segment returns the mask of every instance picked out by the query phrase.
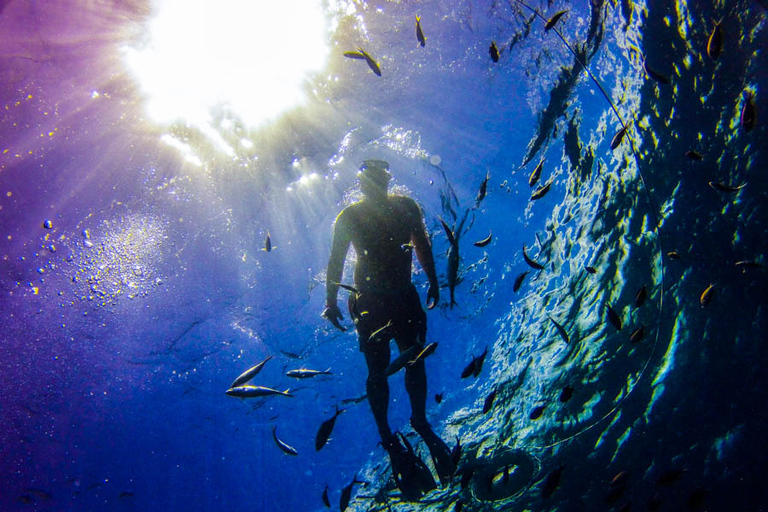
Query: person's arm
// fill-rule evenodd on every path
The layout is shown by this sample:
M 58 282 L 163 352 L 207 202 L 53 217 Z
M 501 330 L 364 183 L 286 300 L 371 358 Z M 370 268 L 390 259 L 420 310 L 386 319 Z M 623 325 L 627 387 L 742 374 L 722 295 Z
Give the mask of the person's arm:
M 337 296 L 340 282 L 342 278 L 344 263 L 351 239 L 349 231 L 347 216 L 344 215 L 346 210 L 340 213 L 335 222 L 334 229 L 331 252 L 326 273 L 326 291 L 327 295 L 325 307 L 322 316 L 327 319 L 337 328 L 345 332 L 347 330 L 339 324 L 339 320 L 344 320 L 337 303 Z
M 421 210 L 415 202 L 413 202 L 413 229 L 411 238 L 417 258 L 429 281 L 429 286 L 427 296 L 427 308 L 431 309 L 435 307 L 439 300 L 439 286 L 437 280 L 433 255 L 430 240 L 427 233 Z

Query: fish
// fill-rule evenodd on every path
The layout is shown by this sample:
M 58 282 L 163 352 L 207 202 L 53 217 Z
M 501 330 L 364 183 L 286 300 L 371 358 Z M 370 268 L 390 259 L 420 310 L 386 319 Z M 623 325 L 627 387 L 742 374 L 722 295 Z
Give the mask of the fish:
M 465 489 L 469 484 L 474 474 L 474 470 L 473 468 L 469 468 L 462 473 L 462 476 L 460 481 L 461 489 Z
M 356 404 L 361 402 L 367 399 L 367 394 L 364 394 L 358 397 L 350 398 L 349 398 L 341 400 L 342 405 L 343 404 L 354 403 Z
M 278 447 L 286 454 L 294 456 L 298 455 L 298 451 L 278 438 L 276 434 L 276 426 L 273 426 L 272 432 L 273 434 L 273 438 Z
M 740 115 L 740 123 L 743 129 L 747 132 L 751 131 L 754 127 L 756 123 L 756 109 L 753 100 L 753 95 L 749 92 L 744 92 L 744 103 Z
M 332 417 L 322 422 L 316 435 L 315 444 L 316 452 L 323 448 L 329 439 L 335 424 L 337 417 L 342 413 L 346 411 L 346 409 L 340 409 L 336 405 L 336 412 Z
M 545 409 L 545 405 L 539 405 L 534 408 L 529 415 L 530 420 L 535 420 L 541 417 Z
M 442 402 L 443 398 L 443 393 L 438 393 L 434 395 L 435 402 L 438 404 L 439 404 Z
M 438 343 L 436 342 L 432 342 L 424 347 L 414 359 L 408 362 L 408 366 L 412 366 L 423 360 L 428 356 L 432 354 L 436 350 Z
M 685 153 L 685 155 L 688 159 L 697 161 L 701 161 L 703 160 L 703 156 L 701 154 L 694 150 L 690 150 Z
M 547 476 L 542 493 L 542 498 L 549 498 L 557 488 L 559 484 L 563 468 L 563 466 L 561 465 Z
M 630 335 L 630 342 L 632 343 L 636 343 L 640 341 L 644 338 L 645 332 L 645 327 L 646 326 L 642 325 L 641 326 L 635 329 Z
M 461 458 L 462 452 L 462 446 L 460 440 L 458 436 L 456 436 L 456 444 L 451 450 L 451 459 L 454 465 L 458 465 Z
M 611 142 L 610 146 L 611 150 L 615 150 L 621 143 L 624 137 L 629 126 L 629 124 L 626 124 L 615 134 Z
M 247 385 L 241 385 L 243 386 L 232 387 L 225 392 L 227 395 L 242 398 L 252 398 L 265 396 L 280 395 L 288 397 L 294 397 L 290 393 L 290 389 L 283 391 L 276 390 L 268 387 Z
M 624 485 L 629 477 L 629 471 L 623 470 L 616 474 L 611 481 L 610 485 L 615 487 L 616 486 Z
M 546 23 L 544 28 L 545 32 L 548 31 L 554 27 L 556 23 L 560 20 L 560 18 L 568 12 L 568 10 L 563 10 L 554 14 Z
M 607 306 L 607 313 L 608 319 L 613 326 L 619 331 L 622 329 L 622 322 L 620 317 L 608 303 Z
M 737 186 L 733 186 L 729 185 L 719 182 L 714 182 L 710 181 L 708 183 L 711 188 L 718 191 L 732 193 L 736 192 L 740 190 L 746 186 L 746 182 L 743 183 Z
M 639 308 L 640 307 L 644 304 L 648 297 L 647 291 L 645 285 L 643 285 L 639 291 L 637 293 L 635 297 L 635 305 L 634 303 L 635 308 Z
M 687 470 L 682 468 L 675 468 L 677 469 L 672 469 L 665 472 L 656 479 L 656 485 L 666 486 L 671 484 L 679 480 Z
M 681 256 L 678 252 L 674 251 L 669 251 L 667 254 L 667 256 L 671 259 L 676 260 L 681 258 Z
M 269 231 L 267 231 L 267 233 L 264 245 L 263 251 L 270 252 L 274 248 L 272 245 L 271 239 Z
M 355 474 L 351 483 L 343 488 L 341 492 L 340 502 L 339 506 L 340 508 L 340 512 L 344 512 L 347 508 L 351 499 L 351 494 L 354 484 L 362 484 L 366 482 L 358 480 Z
M 321 371 L 303 368 L 298 369 L 290 370 L 285 374 L 289 377 L 300 379 L 309 378 L 314 377 L 318 375 L 332 375 L 330 368 L 324 371 Z
M 711 301 L 713 297 L 715 292 L 714 288 L 715 284 L 710 284 L 703 292 L 700 297 L 700 303 L 702 307 L 706 307 Z
M 478 207 L 481 202 L 485 197 L 487 192 L 487 184 L 490 177 L 489 173 L 486 173 L 485 179 L 482 182 L 475 201 L 475 207 Z
M 322 500 L 326 508 L 330 508 L 330 501 L 328 495 L 328 486 L 326 485 L 324 490 L 322 494 Z
M 482 413 L 484 414 L 491 410 L 494 401 L 497 393 L 496 388 L 489 393 L 484 402 Z
M 559 334 L 565 343 L 568 344 L 570 341 L 569 335 L 562 325 L 547 315 L 547 316 L 554 324 Z
M 764 265 L 756 261 L 751 261 L 744 260 L 735 262 L 735 266 L 741 268 L 745 274 L 747 268 L 764 268 Z
M 461 378 L 466 378 L 471 375 L 477 377 L 482 369 L 484 359 L 487 353 L 487 346 L 484 351 L 481 355 L 477 357 L 473 357 L 472 361 L 462 370 Z
M 420 345 L 413 345 L 402 352 L 393 360 L 390 363 L 387 367 L 386 372 L 387 376 L 393 375 L 406 366 L 420 348 Z
M 354 294 L 359 296 L 361 293 L 358 288 L 355 287 L 355 286 L 342 283 L 338 283 L 332 282 L 332 284 L 334 284 Z
M 489 48 L 489 53 L 494 63 L 498 62 L 499 60 L 499 52 L 495 42 L 493 40 Z
M 585 269 L 588 273 L 593 274 L 595 274 L 597 271 L 598 270 L 591 266 L 586 266 Z
M 708 39 L 706 50 L 709 57 L 714 60 L 717 60 L 722 51 L 723 45 L 723 31 L 721 27 L 722 19 L 719 21 L 714 23 L 714 27 Z
M 531 196 L 530 200 L 537 200 L 544 197 L 548 192 L 554 180 L 552 179 L 544 185 L 534 190 Z
M 542 158 L 539 163 L 534 169 L 529 178 L 528 182 L 530 187 L 533 187 L 538 181 L 540 177 L 543 168 L 544 158 Z
M 457 304 L 455 301 L 455 287 L 457 283 L 459 260 L 459 249 L 458 238 L 456 235 L 441 218 L 440 220 L 444 228 L 450 244 L 448 255 L 447 275 L 447 279 L 450 292 L 450 308 Z
M 657 72 L 648 66 L 646 59 L 643 56 L 643 61 L 642 63 L 644 70 L 648 75 L 651 78 L 657 82 L 663 84 L 670 84 L 670 79 L 663 75 Z
M 524 259 L 527 264 L 533 268 L 537 270 L 543 270 L 545 267 L 532 259 L 527 255 L 525 245 L 523 245 L 523 251 L 522 251 Z
M 420 24 L 420 16 L 416 15 L 415 18 L 415 24 L 417 41 L 421 47 L 425 47 L 426 41 L 422 28 Z
M 244 372 L 234 380 L 230 387 L 231 388 L 235 388 L 244 384 L 248 382 L 260 372 L 264 366 L 264 364 L 274 357 L 270 355 L 265 359 L 256 365 L 250 368 Z
M 492 240 L 492 232 L 490 232 L 488 236 L 484 239 L 479 241 L 474 242 L 473 246 L 480 247 L 484 247 L 489 244 Z
M 387 342 L 391 339 L 393 335 L 394 327 L 392 320 L 390 319 L 387 324 L 373 332 L 368 338 L 368 342 Z
M 570 400 L 573 394 L 574 389 L 571 385 L 566 385 L 562 390 L 559 397 L 559 402 L 564 403 Z
M 358 47 L 357 52 L 344 52 L 344 56 L 349 58 L 356 59 L 360 59 L 365 60 L 369 67 L 377 76 L 381 77 L 381 70 L 377 62 L 365 51 Z
M 526 276 L 530 271 L 524 271 L 517 276 L 514 282 L 513 288 L 513 292 L 517 292 L 520 288 L 521 287 Z

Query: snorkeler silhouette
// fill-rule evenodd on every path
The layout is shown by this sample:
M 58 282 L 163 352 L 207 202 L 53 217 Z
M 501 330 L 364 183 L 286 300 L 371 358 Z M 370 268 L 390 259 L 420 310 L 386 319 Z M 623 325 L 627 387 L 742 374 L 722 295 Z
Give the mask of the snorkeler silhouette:
M 411 198 L 388 194 L 387 188 L 391 176 L 388 162 L 380 160 L 365 160 L 358 175 L 364 199 L 345 208 L 338 216 L 335 222 L 331 253 L 327 270 L 327 300 L 323 316 L 339 329 L 344 330 L 339 321 L 343 318 L 337 303 L 337 295 L 350 242 L 358 255 L 353 277 L 356 286 L 350 287 L 349 312 L 355 322 L 361 350 L 365 356 L 368 368 L 367 389 L 368 398 L 384 447 L 388 452 L 396 482 L 407 500 L 418 500 L 422 494 L 434 488 L 435 483 L 431 473 L 423 461 L 417 457 L 405 437 L 394 434 L 388 423 L 389 388 L 387 380 L 387 368 L 390 362 L 390 339 L 394 339 L 401 353 L 416 345 L 423 348 L 426 336 L 426 314 L 421 306 L 417 291 L 411 280 L 412 250 L 428 277 L 427 308 L 432 309 L 439 301 L 439 290 L 431 247 L 419 206 Z M 405 367 L 405 385 L 411 404 L 411 425 L 427 444 L 441 481 L 447 482 L 456 469 L 447 446 L 432 430 L 426 418 L 427 383 L 424 360 Z

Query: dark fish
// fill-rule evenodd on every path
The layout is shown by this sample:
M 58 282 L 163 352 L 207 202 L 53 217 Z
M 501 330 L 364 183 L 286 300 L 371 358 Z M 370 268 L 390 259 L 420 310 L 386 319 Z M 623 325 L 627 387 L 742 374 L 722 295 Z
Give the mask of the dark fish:
M 566 385 L 562 390 L 558 400 L 562 403 L 564 403 L 570 400 L 573 394 L 574 389 L 571 385 Z
M 465 367 L 461 374 L 461 378 L 466 378 L 472 375 L 477 377 L 482 369 L 484 359 L 487 353 L 487 346 L 484 351 L 481 355 L 477 357 L 473 357 L 472 361 Z
M 585 269 L 588 273 L 593 274 L 595 274 L 597 271 L 598 270 L 591 266 L 586 266 Z
M 341 283 L 332 283 L 356 295 L 360 295 L 360 291 L 354 286 Z
M 714 295 L 714 284 L 710 284 L 703 292 L 700 297 L 700 303 L 702 307 L 707 306 L 711 301 Z
M 751 131 L 754 127 L 756 123 L 756 109 L 753 100 L 753 95 L 749 92 L 745 92 L 744 97 L 744 102 L 740 116 L 740 122 L 743 129 L 747 132 Z
M 330 503 L 328 495 L 328 487 L 327 484 L 322 494 L 322 500 L 326 508 L 330 508 Z
M 528 181 L 530 187 L 533 187 L 538 181 L 540 177 L 544 162 L 544 158 L 542 158 L 531 174 Z
M 527 264 L 533 268 L 537 270 L 543 270 L 545 267 L 532 259 L 527 255 L 525 245 L 523 245 L 523 251 L 522 251 L 524 259 Z
M 324 421 L 319 428 L 316 436 L 315 445 L 316 451 L 319 451 L 328 441 L 334 427 L 337 417 L 347 409 L 340 410 L 336 405 L 336 411 L 334 415 L 330 418 Z
M 499 60 L 499 52 L 495 42 L 492 41 L 492 42 L 489 48 L 489 53 L 494 63 L 498 62 Z
M 313 370 L 311 369 L 301 368 L 299 369 L 289 370 L 286 375 L 293 378 L 301 379 L 314 377 L 318 375 L 332 375 L 330 368 L 324 371 Z
M 457 283 L 459 260 L 459 249 L 458 238 L 456 235 L 441 218 L 440 220 L 443 226 L 449 241 L 450 245 L 448 254 L 447 279 L 450 292 L 450 308 L 457 304 L 455 301 L 455 287 Z
M 545 31 L 548 31 L 555 26 L 555 25 L 559 20 L 562 16 L 568 12 L 568 10 L 564 10 L 556 13 L 546 22 L 545 27 Z
M 269 231 L 267 231 L 267 233 L 264 246 L 263 251 L 270 252 L 273 248 Z
M 622 498 L 626 490 L 624 486 L 616 486 L 610 488 L 608 494 L 605 499 L 606 504 L 610 505 L 614 504 Z
M 685 156 L 689 159 L 698 161 L 702 161 L 703 160 L 703 156 L 699 153 L 693 150 L 690 150 L 685 153 Z
M 435 402 L 439 405 L 442 401 L 443 397 L 443 393 L 438 393 L 434 395 Z
M 733 186 L 718 182 L 714 182 L 710 181 L 709 186 L 715 190 L 723 192 L 733 193 L 738 191 L 746 186 L 746 182 L 741 184 L 737 186 Z
M 487 184 L 490 176 L 487 172 L 485 178 L 482 182 L 476 198 L 476 207 L 478 206 L 485 197 L 487 192 Z
M 415 358 L 407 363 L 410 366 L 412 366 L 423 360 L 430 355 L 436 350 L 437 346 L 437 342 L 432 342 L 424 347 Z
M 347 508 L 351 499 L 351 495 L 352 489 L 354 484 L 361 484 L 365 482 L 357 480 L 356 473 L 351 483 L 342 489 L 339 506 L 341 512 L 344 512 Z
M 368 339 L 368 343 L 375 342 L 388 342 L 392 338 L 394 330 L 394 326 L 392 320 L 390 319 L 387 324 L 373 332 Z
M 611 142 L 611 150 L 615 150 L 621 143 L 624 137 L 629 126 L 628 124 L 622 127 L 614 136 Z
M 260 372 L 264 366 L 273 356 L 269 356 L 261 362 L 245 371 L 232 382 L 230 388 L 234 388 L 244 384 L 248 382 Z
M 645 327 L 646 326 L 642 325 L 640 327 L 635 329 L 630 335 L 630 342 L 632 343 L 636 343 L 640 341 L 644 338 L 645 332 Z
M 356 59 L 360 59 L 365 60 L 369 67 L 377 76 L 381 76 L 381 71 L 379 66 L 377 62 L 366 52 L 359 47 L 357 52 L 344 52 L 344 56 L 349 58 Z
M 671 251 L 667 253 L 667 256 L 671 259 L 676 260 L 681 258 L 680 254 L 678 252 L 674 251 Z
M 487 238 L 484 239 L 476 242 L 475 241 L 473 245 L 477 247 L 483 247 L 489 244 L 492 240 L 492 232 L 490 232 Z
M 356 404 L 361 402 L 367 399 L 367 394 L 366 394 L 361 395 L 361 396 L 353 398 L 349 398 L 341 400 L 342 405 L 343 404 L 354 403 Z
M 650 77 L 657 82 L 664 84 L 670 84 L 670 79 L 663 75 L 662 75 L 649 67 L 645 58 L 643 58 L 643 67 L 645 71 L 648 75 Z
M 520 288 L 521 287 L 526 276 L 530 271 L 524 271 L 516 277 L 513 287 L 513 292 L 517 292 Z
M 557 488 L 559 484 L 563 467 L 564 466 L 560 466 L 549 474 L 546 479 L 542 493 L 542 498 L 549 498 Z
M 391 361 L 386 370 L 386 375 L 389 376 L 397 372 L 401 369 L 405 367 L 408 362 L 411 361 L 414 355 L 420 349 L 420 345 L 413 345 L 399 354 L 398 357 Z
M 568 344 L 570 341 L 569 336 L 567 332 L 562 325 L 547 315 L 547 316 L 554 324 L 559 334 L 565 343 Z
M 534 408 L 531 412 L 529 416 L 530 420 L 535 420 L 541 417 L 545 409 L 545 405 L 539 405 Z
M 623 470 L 616 474 L 611 481 L 610 484 L 612 487 L 621 486 L 625 484 L 629 476 L 629 471 Z
M 722 20 L 716 22 L 708 41 L 706 50 L 709 57 L 715 60 L 717 60 L 723 48 L 723 31 L 721 27 Z
M 530 200 L 537 200 L 544 197 L 548 192 L 554 180 L 550 180 L 549 182 L 533 191 Z
M 415 20 L 416 18 L 416 25 L 415 23 L 416 30 L 416 34 L 417 40 L 420 45 L 420 46 L 424 47 L 426 43 L 426 40 L 422 30 L 422 28 L 420 24 L 420 16 L 416 15 Z
M 635 308 L 639 308 L 640 307 L 644 304 L 647 299 L 648 295 L 647 292 L 646 287 L 644 284 L 639 291 L 637 293 L 635 299 Z
M 463 472 L 460 483 L 462 489 L 465 489 L 469 484 L 474 474 L 474 469 L 470 468 Z
M 613 326 L 619 331 L 622 329 L 622 322 L 620 317 L 613 309 L 608 303 L 607 305 L 607 313 L 608 319 Z
M 124 491 L 122 491 L 118 496 L 118 498 L 123 499 L 127 499 L 132 497 L 136 494 L 134 492 Z
M 292 352 L 279 349 L 280 352 L 284 355 L 290 358 L 295 359 L 302 359 L 302 355 Z
M 253 398 L 265 396 L 278 395 L 289 397 L 294 397 L 290 393 L 290 389 L 283 391 L 276 390 L 268 387 L 247 385 L 241 385 L 243 386 L 232 387 L 225 392 L 228 395 L 243 398 Z
M 484 414 L 491 410 L 495 398 L 497 393 L 497 392 L 494 388 L 489 394 L 486 398 L 483 406 L 482 413 Z
M 273 438 L 278 447 L 284 452 L 289 455 L 295 456 L 298 455 L 297 450 L 284 442 L 277 437 L 276 432 L 276 426 L 273 426 L 272 432 L 273 434 Z
M 658 485 L 664 486 L 673 484 L 680 479 L 686 470 L 681 468 L 677 468 L 665 472 L 657 478 L 656 483 Z
M 451 450 L 451 459 L 454 465 L 458 465 L 462 454 L 462 448 L 459 437 L 457 435 L 456 440 L 456 444 Z

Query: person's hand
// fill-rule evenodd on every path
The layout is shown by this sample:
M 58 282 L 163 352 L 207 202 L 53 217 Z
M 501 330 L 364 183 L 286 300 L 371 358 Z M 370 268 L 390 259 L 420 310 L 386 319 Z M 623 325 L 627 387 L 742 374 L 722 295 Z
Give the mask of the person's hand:
M 436 306 L 439 301 L 439 286 L 435 284 L 436 285 L 430 285 L 428 289 L 427 296 L 427 309 L 430 310 Z
M 332 325 L 341 331 L 346 333 L 346 329 L 341 325 L 339 321 L 344 319 L 337 304 L 327 304 L 321 316 L 325 318 L 330 321 Z

